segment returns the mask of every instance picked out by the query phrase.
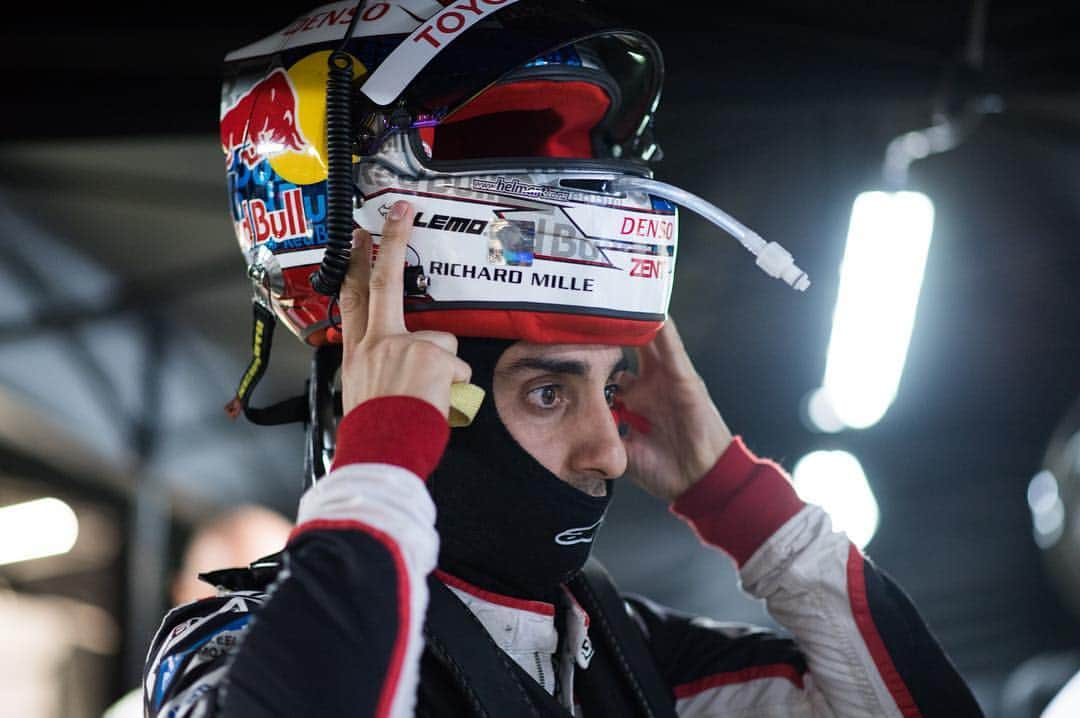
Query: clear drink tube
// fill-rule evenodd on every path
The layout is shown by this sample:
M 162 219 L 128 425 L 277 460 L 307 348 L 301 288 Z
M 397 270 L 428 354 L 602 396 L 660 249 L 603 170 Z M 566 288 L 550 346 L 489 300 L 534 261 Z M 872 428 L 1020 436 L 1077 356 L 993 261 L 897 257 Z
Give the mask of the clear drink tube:
M 774 278 L 779 278 L 798 291 L 805 291 L 811 284 L 806 273 L 795 264 L 792 255 L 777 242 L 767 242 L 756 233 L 705 199 L 672 185 L 652 179 L 626 175 L 607 181 L 606 190 L 614 192 L 641 191 L 658 196 L 690 209 L 726 231 L 734 237 L 757 258 L 756 263 L 761 269 Z

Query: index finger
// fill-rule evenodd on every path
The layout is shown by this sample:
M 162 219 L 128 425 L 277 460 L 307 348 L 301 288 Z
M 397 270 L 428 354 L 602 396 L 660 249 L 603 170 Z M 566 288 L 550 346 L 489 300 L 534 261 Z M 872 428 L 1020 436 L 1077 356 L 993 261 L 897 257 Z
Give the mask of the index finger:
M 684 373 L 689 372 L 696 372 L 675 324 L 674 319 L 669 316 L 664 325 L 654 338 L 647 345 L 639 347 L 640 371 L 646 373 L 662 366 Z
M 369 277 L 371 269 L 371 236 L 365 229 L 357 229 L 353 231 L 353 244 L 349 267 L 339 293 L 338 303 L 341 319 L 342 343 L 356 344 L 362 339 L 366 331 L 368 312 Z
M 376 260 L 369 279 L 369 298 L 368 331 L 383 335 L 405 333 L 403 301 L 404 293 L 404 269 L 407 245 L 414 211 L 409 202 L 400 199 L 391 207 L 385 222 Z

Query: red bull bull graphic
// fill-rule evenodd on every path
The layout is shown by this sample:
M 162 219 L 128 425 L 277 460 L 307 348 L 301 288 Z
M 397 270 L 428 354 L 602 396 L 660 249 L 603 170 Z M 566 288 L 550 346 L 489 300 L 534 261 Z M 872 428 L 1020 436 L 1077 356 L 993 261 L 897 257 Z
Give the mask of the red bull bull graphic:
M 253 168 L 266 158 L 286 152 L 297 152 L 305 150 L 309 145 L 301 132 L 298 122 L 298 103 L 297 96 L 287 72 L 279 67 L 254 85 L 221 114 L 220 128 L 222 148 L 226 158 L 226 167 L 231 169 L 238 159 L 249 168 Z
M 321 98 L 325 82 L 327 53 L 321 52 L 303 58 L 288 68 L 276 67 L 265 74 L 240 76 L 226 83 L 221 121 L 221 143 L 226 156 L 227 176 L 235 231 L 241 247 L 246 250 L 264 244 L 273 253 L 292 252 L 282 266 L 317 263 L 320 258 L 310 258 L 293 250 L 322 248 L 326 243 L 326 211 L 325 164 L 318 150 L 325 145 L 324 124 L 325 108 Z
M 252 170 L 261 160 L 268 160 L 274 171 L 287 182 L 304 187 L 326 180 L 325 92 L 328 75 L 329 51 L 320 51 L 302 57 L 286 68 L 277 67 L 264 76 L 237 78 L 225 86 L 221 126 L 221 139 L 227 170 L 241 164 Z M 367 74 L 363 64 L 352 57 L 354 77 L 360 78 Z

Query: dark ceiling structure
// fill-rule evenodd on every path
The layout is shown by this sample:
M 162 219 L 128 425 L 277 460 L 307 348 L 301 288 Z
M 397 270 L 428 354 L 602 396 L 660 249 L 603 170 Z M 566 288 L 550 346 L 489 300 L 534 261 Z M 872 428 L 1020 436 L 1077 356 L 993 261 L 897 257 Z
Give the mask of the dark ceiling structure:
M 866 553 L 907 590 L 991 714 L 1003 710 L 1002 685 L 1019 664 L 1041 653 L 1080 649 L 1080 619 L 1044 570 L 1024 495 L 1055 428 L 1080 395 L 1080 45 L 1075 41 L 1076 10 L 1054 4 L 987 2 L 982 73 L 956 74 L 971 24 L 971 2 L 760 2 L 750 5 L 606 1 L 595 3 L 656 37 L 667 60 L 667 82 L 656 131 L 666 154 L 655 175 L 707 197 L 795 255 L 815 283 L 804 296 L 764 278 L 741 249 L 689 213 L 684 214 L 672 314 L 724 417 L 754 450 L 787 466 L 814 449 L 844 448 L 860 458 L 881 507 L 881 524 Z M 228 421 L 221 410 L 246 364 L 250 318 L 248 285 L 228 219 L 222 160 L 216 140 L 221 64 L 225 52 L 275 31 L 315 3 L 283 7 L 243 2 L 170 8 L 77 6 L 62 13 L 24 8 L 4 20 L 0 66 L 6 79 L 0 150 L 0 375 L 4 472 L 108 493 L 123 509 L 149 475 L 171 499 L 174 518 L 183 527 L 216 506 L 255 500 L 292 515 L 302 484 L 302 434 L 296 426 L 264 429 Z M 899 396 L 881 423 L 866 430 L 824 435 L 807 427 L 802 409 L 807 393 L 821 382 L 851 201 L 858 192 L 879 186 L 885 145 L 899 134 L 926 126 L 958 82 L 963 92 L 995 95 L 1002 106 L 955 149 L 914 163 L 909 183 L 933 199 L 938 218 Z M 707 553 L 664 507 L 627 485 L 621 487 L 598 551 L 625 588 L 715 618 L 769 623 L 760 606 L 743 598 L 727 558 Z M 261 397 L 280 398 L 300 391 L 306 374 L 309 351 L 282 331 Z

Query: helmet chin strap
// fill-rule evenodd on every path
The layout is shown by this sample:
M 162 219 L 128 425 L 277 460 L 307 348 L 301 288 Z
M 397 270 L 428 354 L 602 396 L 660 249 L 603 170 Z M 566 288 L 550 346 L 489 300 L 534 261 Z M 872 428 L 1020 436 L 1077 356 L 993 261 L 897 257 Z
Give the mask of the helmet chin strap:
M 327 344 L 316 348 L 311 364 L 310 373 L 304 393 L 265 407 L 254 407 L 249 405 L 252 394 L 268 368 L 276 319 L 273 313 L 257 301 L 253 302 L 252 357 L 240 381 L 235 395 L 224 407 L 229 418 L 236 419 L 242 414 L 251 422 L 258 425 L 280 425 L 290 423 L 305 423 L 307 432 L 305 459 L 305 488 L 310 487 L 327 472 L 333 455 L 337 421 L 341 413 L 340 396 L 335 390 L 335 380 L 341 361 L 341 345 Z
M 234 397 L 225 405 L 225 411 L 230 418 L 235 419 L 242 413 L 251 422 L 258 425 L 276 425 L 306 421 L 307 401 L 303 395 L 287 399 L 266 407 L 254 407 L 249 405 L 252 394 L 268 368 L 276 319 L 273 313 L 258 301 L 253 302 L 252 357 L 240 381 Z

